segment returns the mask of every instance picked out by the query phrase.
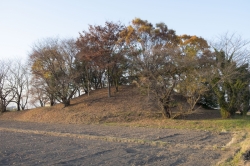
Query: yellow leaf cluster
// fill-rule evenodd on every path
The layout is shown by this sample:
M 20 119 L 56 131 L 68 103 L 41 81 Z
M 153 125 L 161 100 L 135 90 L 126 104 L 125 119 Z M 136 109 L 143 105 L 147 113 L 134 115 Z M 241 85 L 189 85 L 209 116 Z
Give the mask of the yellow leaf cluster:
M 42 66 L 42 65 L 41 61 L 38 60 L 34 62 L 32 66 L 32 71 L 37 71 L 41 70 Z
M 47 79 L 51 77 L 51 73 L 47 71 L 42 75 L 45 76 L 43 77 Z

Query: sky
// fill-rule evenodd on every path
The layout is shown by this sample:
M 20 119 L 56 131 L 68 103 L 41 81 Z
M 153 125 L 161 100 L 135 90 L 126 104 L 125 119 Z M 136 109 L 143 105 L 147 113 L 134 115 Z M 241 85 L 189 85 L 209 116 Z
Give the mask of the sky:
M 135 18 L 139 18 L 147 20 L 153 24 L 163 22 L 171 29 L 175 30 L 177 35 L 187 34 L 188 35 L 194 35 L 205 38 L 206 40 L 211 41 L 215 38 L 226 33 L 235 33 L 242 36 L 245 40 L 250 40 L 250 0 L 104 0 L 15 0 L 0 0 L 0 60 L 13 59 L 27 59 L 32 50 L 32 46 L 37 42 L 46 38 L 56 37 L 63 38 L 78 38 L 81 31 L 88 30 L 88 25 L 104 25 L 105 21 L 123 22 L 126 26 Z

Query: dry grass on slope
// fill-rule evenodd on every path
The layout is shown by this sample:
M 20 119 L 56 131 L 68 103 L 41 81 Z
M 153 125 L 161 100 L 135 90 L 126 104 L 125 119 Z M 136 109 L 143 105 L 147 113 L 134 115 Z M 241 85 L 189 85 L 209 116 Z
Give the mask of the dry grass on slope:
M 8 112 L 1 115 L 0 119 L 4 119 L 24 121 L 38 122 L 53 123 L 70 123 L 83 124 L 96 123 L 119 122 L 126 122 L 150 119 L 157 119 L 161 117 L 161 115 L 156 106 L 153 102 L 149 102 L 148 97 L 141 95 L 139 91 L 136 87 L 128 86 L 121 86 L 118 93 L 112 88 L 112 97 L 108 98 L 107 95 L 107 89 L 99 89 L 91 92 L 90 96 L 84 95 L 76 98 L 71 101 L 71 106 L 67 107 L 64 107 L 63 104 L 58 104 L 52 107 L 48 107 L 38 108 L 17 112 Z

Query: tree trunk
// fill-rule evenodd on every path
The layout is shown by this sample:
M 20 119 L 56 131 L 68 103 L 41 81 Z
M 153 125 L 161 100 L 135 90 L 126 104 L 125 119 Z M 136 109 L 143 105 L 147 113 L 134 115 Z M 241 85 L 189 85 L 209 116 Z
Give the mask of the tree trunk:
M 118 92 L 118 84 L 116 87 L 116 92 Z
M 169 107 L 168 106 L 164 106 L 163 112 L 163 116 L 167 118 L 171 118 L 171 112 Z
M 118 80 L 116 78 L 115 81 L 114 80 L 115 83 L 115 87 L 117 93 L 118 91 Z
M 42 107 L 44 107 L 43 101 L 41 100 L 39 100 L 41 108 Z
M 76 90 L 78 91 L 78 98 L 81 94 L 81 90 L 80 89 Z
M 169 106 L 170 100 L 170 92 L 167 97 L 166 95 L 164 98 L 159 99 L 160 108 L 161 108 L 163 116 L 166 118 L 171 118 L 171 111 Z
M 55 103 L 53 100 L 50 100 L 50 106 L 53 106 Z
M 2 113 L 7 111 L 5 104 L 5 102 L 3 100 L 1 104 L 0 107 L 1 105 L 0 112 Z
M 63 101 L 64 107 L 70 106 L 70 99 L 64 99 Z
M 229 111 L 226 110 L 228 109 L 221 107 L 220 109 L 220 113 L 223 119 L 224 118 L 225 119 L 230 117 L 231 115 Z
M 88 97 L 90 94 L 90 82 L 88 78 L 87 89 L 88 87 Z
M 21 110 L 20 105 L 20 99 L 18 99 L 17 102 L 17 111 L 20 111 Z
M 110 80 L 109 76 L 110 78 L 109 73 L 109 66 L 108 69 L 108 77 L 107 75 L 108 79 L 107 77 L 108 83 L 108 97 L 111 97 L 111 93 L 110 84 Z

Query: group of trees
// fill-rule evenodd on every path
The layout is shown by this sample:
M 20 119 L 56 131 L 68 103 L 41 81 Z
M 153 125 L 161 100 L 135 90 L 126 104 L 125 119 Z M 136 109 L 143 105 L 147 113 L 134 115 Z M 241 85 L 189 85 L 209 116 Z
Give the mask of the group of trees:
M 17 110 L 25 109 L 26 106 L 28 102 L 29 90 L 29 74 L 27 69 L 26 66 L 21 63 L 21 61 L 17 61 L 13 62 L 9 61 L 0 61 L 0 112 L 5 112 L 7 107 L 10 103 L 16 103 L 17 107 Z
M 249 53 L 247 49 L 248 42 L 235 35 L 226 35 L 212 45 L 209 45 L 206 40 L 201 37 L 186 35 L 176 35 L 175 31 L 169 28 L 163 23 L 154 25 L 147 21 L 136 18 L 127 26 L 120 23 L 106 22 L 104 26 L 96 25 L 90 25 L 88 31 L 83 31 L 76 40 L 72 39 L 61 40 L 57 38 L 44 40 L 35 44 L 29 56 L 28 65 L 31 75 L 29 80 L 24 70 L 14 69 L 17 71 L 12 71 L 9 65 L 1 67 L 0 76 L 1 89 L 0 90 L 2 108 L 7 106 L 10 102 L 15 101 L 20 107 L 24 108 L 27 102 L 21 101 L 23 98 L 27 99 L 28 94 L 32 95 L 32 103 L 38 102 L 42 106 L 49 102 L 52 106 L 57 102 L 61 102 L 66 106 L 70 106 L 70 101 L 76 94 L 80 95 L 82 90 L 87 95 L 92 90 L 100 88 L 107 87 L 107 97 L 111 97 L 110 87 L 114 86 L 117 92 L 119 89 L 119 85 L 128 85 L 134 82 L 142 89 L 146 89 L 149 95 L 154 97 L 158 103 L 163 115 L 167 117 L 171 117 L 171 107 L 173 104 L 173 95 L 179 94 L 186 98 L 189 107 L 188 111 L 194 110 L 195 106 L 198 102 L 211 107 L 220 107 L 222 116 L 226 118 L 234 114 L 239 109 L 246 111 L 249 106 L 249 80 L 248 59 Z M 8 72 L 12 72 L 13 79 L 8 79 Z

